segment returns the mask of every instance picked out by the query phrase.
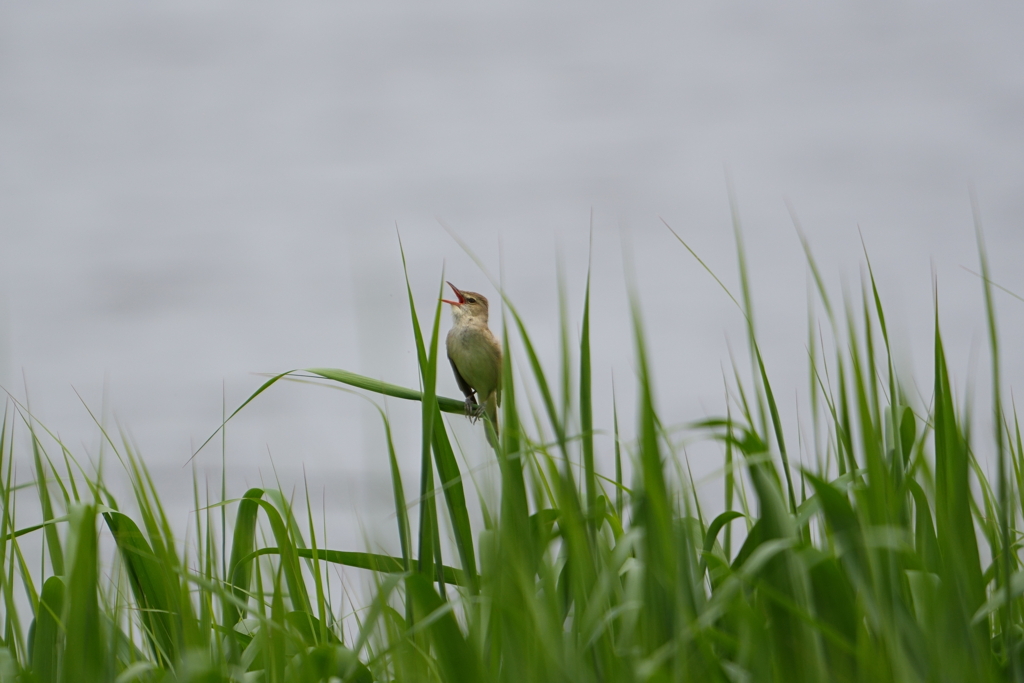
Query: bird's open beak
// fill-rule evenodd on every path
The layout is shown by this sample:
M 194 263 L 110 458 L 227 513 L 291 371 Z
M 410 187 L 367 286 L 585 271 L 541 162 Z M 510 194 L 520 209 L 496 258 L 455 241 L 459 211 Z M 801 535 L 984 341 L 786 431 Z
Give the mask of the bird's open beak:
M 457 288 L 451 283 L 447 282 L 454 292 L 458 300 L 456 301 L 441 299 L 442 302 L 457 306 L 461 305 L 465 302 L 465 298 L 461 291 Z

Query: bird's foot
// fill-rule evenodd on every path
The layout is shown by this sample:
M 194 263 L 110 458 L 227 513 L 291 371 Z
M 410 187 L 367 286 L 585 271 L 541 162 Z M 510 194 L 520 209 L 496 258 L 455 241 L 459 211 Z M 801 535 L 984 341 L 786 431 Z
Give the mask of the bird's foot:
M 483 407 L 477 403 L 473 395 L 467 397 L 465 401 L 465 415 L 473 423 L 483 415 Z

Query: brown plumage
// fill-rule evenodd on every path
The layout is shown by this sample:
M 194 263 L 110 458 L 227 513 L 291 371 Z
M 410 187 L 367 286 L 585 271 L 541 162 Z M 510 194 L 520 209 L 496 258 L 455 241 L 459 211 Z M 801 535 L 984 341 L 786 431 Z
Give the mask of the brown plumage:
M 460 290 L 450 283 L 458 301 L 442 300 L 452 306 L 453 325 L 446 338 L 447 354 L 453 369 L 458 386 L 466 398 L 466 413 L 471 417 L 478 417 L 482 409 L 493 426 L 494 434 L 498 433 L 497 409 L 500 404 L 502 358 L 502 346 L 488 327 L 488 299 L 479 293 Z M 495 446 L 491 433 L 487 432 L 488 442 Z

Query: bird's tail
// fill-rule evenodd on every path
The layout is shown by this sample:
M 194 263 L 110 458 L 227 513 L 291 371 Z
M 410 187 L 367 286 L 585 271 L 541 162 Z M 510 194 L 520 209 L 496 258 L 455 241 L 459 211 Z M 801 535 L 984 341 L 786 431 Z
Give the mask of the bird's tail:
M 496 392 L 492 392 L 491 394 L 483 404 L 489 424 L 484 425 L 488 442 L 492 448 L 497 448 L 497 439 L 499 432 Z

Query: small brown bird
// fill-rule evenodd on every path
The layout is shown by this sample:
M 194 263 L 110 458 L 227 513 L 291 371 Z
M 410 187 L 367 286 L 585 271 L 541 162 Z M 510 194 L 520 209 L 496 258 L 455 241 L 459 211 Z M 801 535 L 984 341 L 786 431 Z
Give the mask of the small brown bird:
M 457 301 L 441 299 L 452 306 L 453 324 L 446 338 L 447 354 L 453 369 L 458 386 L 465 396 L 466 414 L 472 418 L 479 417 L 483 410 L 493 426 L 495 436 L 498 432 L 497 409 L 500 403 L 502 360 L 502 346 L 488 327 L 488 299 L 479 293 L 460 290 L 448 282 L 455 294 Z M 491 434 L 487 432 L 488 442 L 495 446 Z

